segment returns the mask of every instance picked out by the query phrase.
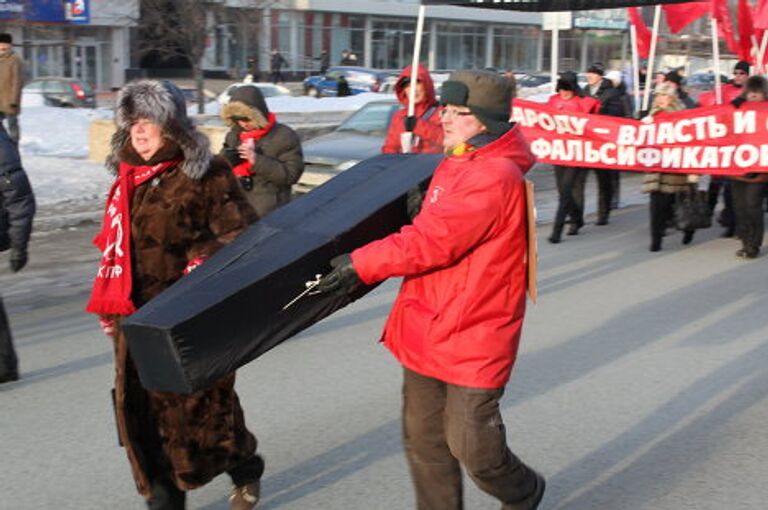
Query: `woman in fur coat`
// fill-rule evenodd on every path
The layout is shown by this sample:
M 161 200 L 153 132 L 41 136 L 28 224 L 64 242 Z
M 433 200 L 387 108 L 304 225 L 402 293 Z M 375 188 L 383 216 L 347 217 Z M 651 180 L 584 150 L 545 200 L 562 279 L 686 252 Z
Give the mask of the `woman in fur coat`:
M 696 175 L 672 173 L 647 173 L 644 177 L 642 192 L 650 193 L 650 225 L 652 241 L 650 247 L 651 252 L 661 251 L 662 240 L 667 226 L 673 219 L 676 193 L 691 190 L 694 184 L 698 179 Z M 654 102 L 648 115 L 655 115 L 667 112 L 675 112 L 685 109 L 684 105 L 679 99 L 675 88 L 667 84 L 663 84 L 658 86 L 655 92 Z M 688 244 L 693 240 L 694 230 L 686 230 L 682 240 L 683 244 Z
M 228 375 L 206 389 L 189 395 L 155 392 L 142 387 L 120 325 L 121 319 L 131 314 L 199 264 L 257 219 L 225 161 L 212 157 L 206 137 L 196 130 L 187 116 L 184 98 L 178 88 L 168 82 L 144 80 L 129 83 L 118 94 L 115 119 L 117 124 L 106 166 L 118 176 L 108 197 L 102 230 L 93 241 L 104 252 L 86 311 L 100 315 L 101 325 L 114 342 L 116 373 L 114 396 L 119 440 L 125 448 L 139 493 L 144 496 L 150 509 L 175 510 L 185 509 L 185 491 L 201 486 L 226 470 L 235 484 L 229 503 L 232 510 L 249 510 L 256 505 L 264 462 L 256 453 L 257 440 L 245 427 L 243 412 L 234 389 L 235 374 Z

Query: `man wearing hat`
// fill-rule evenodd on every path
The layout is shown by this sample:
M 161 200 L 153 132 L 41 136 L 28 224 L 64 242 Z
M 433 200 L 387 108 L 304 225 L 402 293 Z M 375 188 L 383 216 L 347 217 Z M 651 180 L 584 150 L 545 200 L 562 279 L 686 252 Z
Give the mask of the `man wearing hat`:
M 411 223 L 396 233 L 331 260 L 332 271 L 320 281 L 319 292 L 354 293 L 362 285 L 370 285 L 392 277 L 405 277 L 383 332 L 382 341 L 403 366 L 403 442 L 415 488 L 418 510 L 461 510 L 462 506 L 462 467 L 480 489 L 501 501 L 503 510 L 536 510 L 545 490 L 545 480 L 509 450 L 499 404 L 516 358 L 525 313 L 527 278 L 527 246 L 525 173 L 536 161 L 518 127 L 508 123 L 512 93 L 510 82 L 494 72 L 466 70 L 454 72 L 443 86 L 441 98 L 444 158 L 433 175 L 422 208 Z
M 614 87 L 610 80 L 605 77 L 605 67 L 600 63 L 593 63 L 587 70 L 587 84 L 583 90 L 585 96 L 594 98 L 601 102 L 598 113 L 600 114 L 618 117 L 627 117 L 626 107 L 622 100 L 620 91 Z M 597 225 L 607 225 L 614 191 L 618 192 L 618 181 L 614 176 L 615 170 L 599 169 L 594 169 L 598 184 L 598 214 Z
M 23 63 L 20 57 L 13 52 L 11 33 L 0 33 L 0 121 L 7 119 L 8 133 L 13 140 L 18 143 L 20 136 L 18 121 L 18 115 L 20 111 L 21 92 L 24 72 Z
M 742 60 L 737 62 L 734 67 L 732 79 L 727 83 L 720 86 L 722 100 L 721 104 L 725 104 L 729 103 L 741 95 L 743 87 L 750 75 L 750 66 L 748 62 Z M 699 104 L 702 106 L 711 106 L 717 104 L 716 99 L 716 91 L 712 90 L 701 94 L 699 97 Z
M 696 107 L 696 102 L 688 94 L 683 87 L 684 78 L 678 70 L 671 70 L 665 74 L 664 83 L 674 88 L 678 98 L 685 107 L 687 109 Z M 653 104 L 652 100 L 650 104 Z

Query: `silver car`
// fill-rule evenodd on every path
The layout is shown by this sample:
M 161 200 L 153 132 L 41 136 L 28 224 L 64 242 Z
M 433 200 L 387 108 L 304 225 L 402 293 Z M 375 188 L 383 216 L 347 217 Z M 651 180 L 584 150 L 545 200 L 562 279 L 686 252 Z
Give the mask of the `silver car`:
M 369 102 L 349 117 L 332 132 L 303 142 L 302 147 L 305 163 L 305 169 L 299 181 L 294 187 L 294 192 L 301 193 L 309 191 L 363 160 L 380 154 L 392 116 L 400 108 L 400 104 L 394 99 Z

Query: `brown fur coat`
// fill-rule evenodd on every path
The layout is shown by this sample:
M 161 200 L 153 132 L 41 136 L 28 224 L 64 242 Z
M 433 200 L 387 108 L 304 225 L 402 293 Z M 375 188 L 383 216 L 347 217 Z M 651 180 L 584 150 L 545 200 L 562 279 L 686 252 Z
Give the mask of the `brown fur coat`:
M 119 436 L 129 458 L 138 491 L 148 498 L 152 481 L 158 477 L 169 477 L 180 489 L 187 490 L 201 486 L 219 474 L 235 467 L 253 456 L 256 449 L 256 438 L 246 429 L 241 406 L 234 390 L 235 374 L 224 377 L 209 388 L 189 395 L 155 392 L 144 389 L 140 382 L 124 335 L 119 331 L 114 339 L 116 374 L 114 395 Z M 192 177 L 181 166 L 170 169 L 136 188 L 131 204 L 131 243 L 133 270 L 133 300 L 138 308 L 180 278 L 188 262 L 198 256 L 212 254 L 257 219 L 225 161 L 215 157 L 203 174 Z M 147 165 L 182 157 L 180 147 L 170 142 Z M 118 159 L 134 164 L 145 164 L 127 143 L 117 154 Z

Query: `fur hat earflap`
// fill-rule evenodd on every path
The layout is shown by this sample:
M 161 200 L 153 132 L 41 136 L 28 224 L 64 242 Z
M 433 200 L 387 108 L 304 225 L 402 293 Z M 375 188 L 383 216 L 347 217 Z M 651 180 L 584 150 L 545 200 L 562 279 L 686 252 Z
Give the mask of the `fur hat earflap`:
M 245 120 L 249 121 L 257 128 L 264 128 L 268 123 L 269 110 L 262 93 L 257 87 L 245 85 L 236 88 L 230 97 L 230 101 L 222 108 L 221 115 L 222 120 L 229 126 L 235 125 L 238 120 Z
M 139 119 L 147 119 L 162 127 L 164 137 L 174 142 L 180 147 L 184 159 L 181 165 L 182 171 L 191 179 L 201 179 L 207 171 L 212 157 L 207 136 L 196 130 L 186 111 L 186 102 L 182 93 L 175 85 L 168 81 L 140 80 L 128 83 L 118 93 L 115 112 L 115 121 L 117 128 L 111 140 L 111 150 L 106 163 L 108 168 L 116 173 L 120 160 L 120 152 L 130 141 L 130 126 Z

